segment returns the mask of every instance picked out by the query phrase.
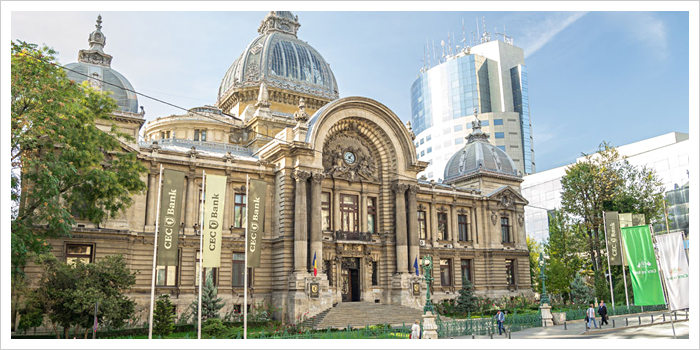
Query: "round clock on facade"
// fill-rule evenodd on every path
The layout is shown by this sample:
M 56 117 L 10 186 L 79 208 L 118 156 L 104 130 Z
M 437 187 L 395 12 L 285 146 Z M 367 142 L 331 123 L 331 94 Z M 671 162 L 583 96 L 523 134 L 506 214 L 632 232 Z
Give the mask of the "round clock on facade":
M 351 165 L 355 163 L 356 159 L 356 157 L 354 153 L 349 151 L 346 151 L 344 155 L 344 158 L 345 162 Z

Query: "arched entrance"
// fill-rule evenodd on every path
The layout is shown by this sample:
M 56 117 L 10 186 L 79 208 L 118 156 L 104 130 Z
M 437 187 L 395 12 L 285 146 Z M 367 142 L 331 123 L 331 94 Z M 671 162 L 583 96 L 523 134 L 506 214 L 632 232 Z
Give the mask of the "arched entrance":
M 353 302 L 361 300 L 361 288 L 360 258 L 348 257 L 343 257 L 341 264 L 341 293 L 343 302 Z

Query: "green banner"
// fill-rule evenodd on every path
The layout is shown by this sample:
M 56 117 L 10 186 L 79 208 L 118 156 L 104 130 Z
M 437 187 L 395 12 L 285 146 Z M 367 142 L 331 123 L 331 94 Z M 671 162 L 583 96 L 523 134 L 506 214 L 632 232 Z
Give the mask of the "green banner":
M 658 268 L 650 233 L 649 227 L 645 225 L 639 226 L 626 227 L 621 229 L 623 239 L 625 255 L 628 261 L 634 295 L 634 305 L 656 305 L 665 304 L 665 301 Z
M 265 181 L 250 179 L 247 203 L 247 261 L 248 267 L 260 267 L 263 228 L 263 224 L 265 215 L 265 203 L 267 184 Z
M 157 265 L 162 266 L 178 266 L 178 243 L 184 181 L 185 173 L 178 171 L 166 169 L 163 172 L 163 180 L 159 219 Z
M 216 175 L 206 175 L 206 183 L 204 217 L 204 228 L 203 232 L 204 236 L 202 267 L 206 268 L 215 267 L 220 267 L 220 262 L 222 237 L 223 216 L 225 212 L 226 176 Z

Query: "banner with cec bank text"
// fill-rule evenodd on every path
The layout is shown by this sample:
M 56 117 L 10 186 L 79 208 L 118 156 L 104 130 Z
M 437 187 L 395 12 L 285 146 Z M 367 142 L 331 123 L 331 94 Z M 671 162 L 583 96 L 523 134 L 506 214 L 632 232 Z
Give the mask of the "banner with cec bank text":
M 207 268 L 220 267 L 221 250 L 223 217 L 225 213 L 226 176 L 216 175 L 207 175 L 206 178 L 204 213 L 203 245 L 203 254 L 202 267 Z
M 163 169 L 163 182 L 161 194 L 161 201 L 159 217 L 158 247 L 157 254 L 157 265 L 162 266 L 178 266 L 178 242 L 181 212 L 185 174 L 179 171 Z
M 650 233 L 649 227 L 645 225 L 641 226 L 624 227 L 621 229 L 625 252 L 628 261 L 634 295 L 634 305 L 656 305 L 665 304 L 664 294 L 659 274 L 659 271 Z
M 265 181 L 249 179 L 249 186 L 247 204 L 247 267 L 260 267 L 263 227 L 265 213 L 265 203 L 267 183 Z

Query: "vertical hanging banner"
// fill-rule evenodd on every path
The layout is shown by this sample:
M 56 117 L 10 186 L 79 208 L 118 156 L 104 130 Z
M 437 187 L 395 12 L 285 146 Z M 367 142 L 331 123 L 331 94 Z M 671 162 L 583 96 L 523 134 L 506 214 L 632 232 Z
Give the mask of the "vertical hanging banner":
M 202 232 L 204 242 L 203 246 L 202 263 L 202 267 L 207 268 L 220 267 L 220 263 L 223 217 L 225 214 L 224 208 L 225 204 L 226 186 L 226 176 L 214 175 L 207 175 L 206 180 L 205 205 L 204 212 L 204 228 Z
M 621 228 L 624 245 L 625 254 L 628 260 L 634 295 L 634 305 L 656 305 L 665 304 L 665 301 L 657 264 L 651 239 L 649 227 L 645 225 L 643 226 L 636 226 Z
M 605 212 L 605 228 L 607 236 L 608 244 L 608 253 L 610 261 L 610 265 L 622 265 L 622 260 L 620 248 L 620 227 L 618 217 L 618 212 Z
M 163 169 L 163 183 L 159 219 L 157 265 L 162 266 L 178 266 L 178 243 L 184 181 L 185 174 L 179 171 Z
M 267 184 L 265 181 L 250 179 L 247 202 L 247 263 L 248 267 L 260 267 L 261 253 L 261 246 L 263 230 L 263 225 L 265 214 L 265 203 Z
M 655 236 L 659 250 L 661 270 L 666 284 L 667 295 L 670 311 L 689 308 L 689 279 L 688 262 L 685 251 L 682 233 L 678 232 L 668 234 Z

